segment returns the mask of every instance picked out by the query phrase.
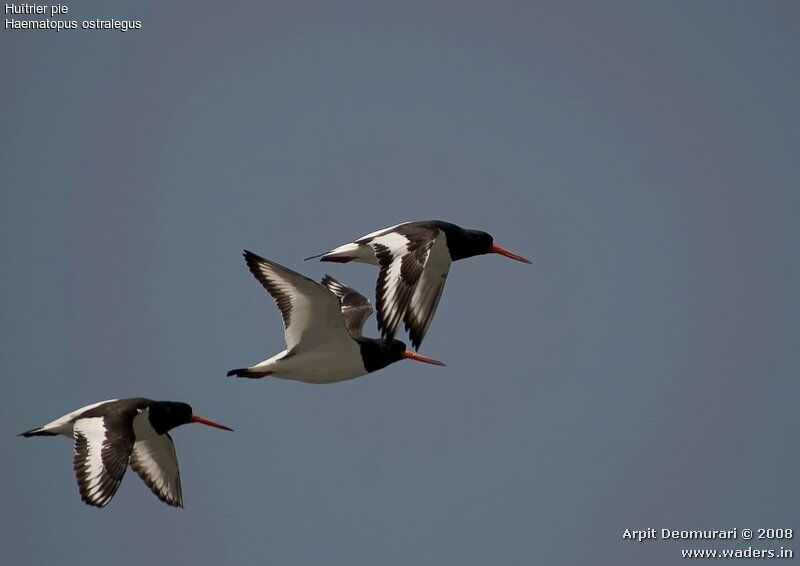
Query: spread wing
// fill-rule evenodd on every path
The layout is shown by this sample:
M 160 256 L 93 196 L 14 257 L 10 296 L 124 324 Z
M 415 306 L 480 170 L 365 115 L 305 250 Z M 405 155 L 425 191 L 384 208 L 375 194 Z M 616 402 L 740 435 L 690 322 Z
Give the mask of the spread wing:
M 245 250 L 244 257 L 251 272 L 273 298 L 282 315 L 284 326 L 287 349 L 290 353 L 298 347 L 307 349 L 333 341 L 351 341 L 352 339 L 345 326 L 337 296 L 318 283 L 285 267 Z
M 177 458 L 173 441 L 168 433 L 135 441 L 130 461 L 131 466 L 156 496 L 163 502 L 176 507 L 183 507 L 180 476 Z
M 370 301 L 365 297 L 350 287 L 341 283 L 329 275 L 326 274 L 322 280 L 322 285 L 335 294 L 339 299 L 341 306 L 342 315 L 345 325 L 351 336 L 356 337 L 362 336 L 363 327 L 366 321 L 374 311 Z
M 112 499 L 120 484 L 126 470 L 133 446 L 134 436 L 131 424 L 124 426 L 123 419 L 118 416 L 110 415 L 77 419 L 73 426 L 74 448 L 74 458 L 73 467 L 75 472 L 81 498 L 87 504 L 98 507 L 104 507 Z
M 415 226 L 413 230 L 391 231 L 377 236 L 365 243 L 373 248 L 380 268 L 376 291 L 378 315 L 378 325 L 385 337 L 393 338 L 400 323 L 405 317 L 415 289 L 421 277 L 433 245 L 439 233 L 438 229 Z
M 413 347 L 418 350 L 430 325 L 442 294 L 451 263 L 452 263 L 444 237 L 438 237 L 431 248 L 420 278 L 415 287 L 407 310 L 404 317 L 405 328 L 409 333 Z

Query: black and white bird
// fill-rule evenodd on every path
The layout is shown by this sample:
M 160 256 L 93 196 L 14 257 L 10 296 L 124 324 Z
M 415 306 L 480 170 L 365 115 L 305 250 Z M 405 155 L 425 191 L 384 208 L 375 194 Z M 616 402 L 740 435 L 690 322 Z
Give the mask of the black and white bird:
M 281 378 L 317 384 L 330 383 L 352 379 L 378 370 L 403 359 L 411 359 L 436 365 L 443 363 L 410 351 L 402 341 L 366 338 L 362 336 L 363 324 L 372 312 L 372 307 L 367 298 L 327 275 L 321 284 L 276 263 L 245 250 L 244 257 L 251 272 L 273 298 L 282 315 L 286 345 L 286 349 L 275 355 L 250 367 L 230 370 L 228 376 L 259 378 L 271 375 Z
M 143 397 L 103 401 L 78 409 L 40 427 L 21 433 L 22 437 L 63 435 L 74 438 L 74 468 L 81 498 L 88 506 L 105 507 L 115 495 L 129 464 L 160 500 L 172 506 L 183 507 L 182 493 L 178 463 L 173 441 L 168 431 L 178 426 L 195 422 L 225 430 L 232 429 L 194 414 L 190 405 L 181 402 L 155 401 Z
M 441 297 L 451 262 L 479 255 L 494 253 L 525 263 L 530 261 L 495 244 L 491 235 L 482 231 L 465 229 L 448 222 L 433 220 L 406 222 L 376 231 L 326 252 L 306 259 L 320 258 L 320 261 L 347 263 L 352 261 L 380 266 L 380 271 L 376 289 L 378 326 L 385 338 L 393 339 L 402 320 L 414 347 L 418 349 L 429 327 Z

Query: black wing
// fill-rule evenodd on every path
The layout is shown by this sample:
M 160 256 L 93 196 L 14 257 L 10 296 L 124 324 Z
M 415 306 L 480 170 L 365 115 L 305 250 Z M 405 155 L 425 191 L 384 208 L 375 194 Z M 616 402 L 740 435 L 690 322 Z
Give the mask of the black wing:
M 380 269 L 376 290 L 378 317 L 378 326 L 386 338 L 393 338 L 401 321 L 405 318 L 415 289 L 421 278 L 431 250 L 439 234 L 438 228 L 416 224 L 400 225 L 397 229 L 372 238 L 367 244 L 373 247 Z

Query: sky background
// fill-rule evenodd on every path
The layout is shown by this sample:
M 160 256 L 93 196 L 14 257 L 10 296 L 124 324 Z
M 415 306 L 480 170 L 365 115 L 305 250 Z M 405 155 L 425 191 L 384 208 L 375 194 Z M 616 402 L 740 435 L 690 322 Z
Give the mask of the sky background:
M 749 543 L 624 542 L 623 529 L 800 528 L 798 417 L 800 145 L 800 8 L 796 2 L 286 2 L 199 2 L 70 2 L 70 19 L 140 19 L 141 31 L 0 31 L 0 292 L 0 356 L 4 393 L 0 399 L 1 564 L 459 564 L 676 564 L 684 547 L 732 549 Z M 456 263 L 422 352 L 447 362 L 445 369 L 406 361 L 353 381 L 321 386 L 275 380 L 232 380 L 224 373 L 284 349 L 279 313 L 240 259 L 244 247 L 318 279 L 327 272 L 373 296 L 376 269 L 300 261 L 378 228 L 413 219 L 440 219 L 491 232 L 498 243 L 533 260 L 531 267 L 491 255 Z M 72 446 L 66 438 L 19 439 L 15 435 L 94 401 L 132 396 L 188 401 L 198 413 L 232 426 L 235 434 L 192 425 L 175 430 L 186 510 L 160 504 L 130 469 L 112 504 L 101 511 L 81 504 L 72 471 Z M 755 548 L 779 548 L 779 542 L 757 541 Z

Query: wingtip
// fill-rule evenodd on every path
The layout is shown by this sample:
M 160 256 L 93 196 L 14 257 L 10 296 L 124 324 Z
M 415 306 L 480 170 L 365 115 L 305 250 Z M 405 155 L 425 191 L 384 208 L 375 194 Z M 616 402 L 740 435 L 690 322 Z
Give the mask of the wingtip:
M 274 263 L 264 257 L 249 250 L 245 249 L 243 252 L 243 255 L 245 262 L 252 272 L 255 274 L 255 271 L 253 271 L 258 265 L 263 264 L 270 264 Z

